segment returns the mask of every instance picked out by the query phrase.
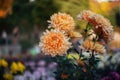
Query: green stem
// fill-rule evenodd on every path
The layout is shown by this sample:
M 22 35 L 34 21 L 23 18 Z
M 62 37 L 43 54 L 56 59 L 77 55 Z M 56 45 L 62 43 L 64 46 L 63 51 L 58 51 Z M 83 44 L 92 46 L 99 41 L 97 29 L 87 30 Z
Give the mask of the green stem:
M 86 39 L 87 35 L 86 36 L 88 29 L 89 31 L 89 21 L 86 26 L 85 33 L 84 41 Z

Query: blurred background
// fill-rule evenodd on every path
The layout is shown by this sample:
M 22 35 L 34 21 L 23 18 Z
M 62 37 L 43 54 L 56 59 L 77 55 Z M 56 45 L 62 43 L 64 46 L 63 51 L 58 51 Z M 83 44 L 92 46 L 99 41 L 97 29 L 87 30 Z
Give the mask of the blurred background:
M 43 60 L 44 60 L 43 56 L 40 52 L 40 50 L 38 46 L 39 42 L 39 39 L 41 34 L 48 26 L 47 20 L 49 20 L 51 15 L 57 12 L 64 12 L 70 14 L 74 18 L 76 25 L 76 30 L 82 31 L 81 30 L 82 28 L 83 30 L 85 26 L 84 22 L 79 22 L 77 19 L 77 15 L 83 10 L 91 10 L 95 12 L 104 16 L 109 19 L 111 23 L 114 27 L 114 36 L 115 40 L 109 44 L 109 51 L 112 51 L 113 55 L 114 53 L 118 53 L 120 54 L 120 12 L 120 0 L 0 0 L 0 58 L 3 58 L 9 60 L 21 60 L 19 61 L 26 60 L 26 61 L 29 60 L 38 61 L 39 58 Z M 55 79 L 51 79 L 49 80 L 53 80 Z

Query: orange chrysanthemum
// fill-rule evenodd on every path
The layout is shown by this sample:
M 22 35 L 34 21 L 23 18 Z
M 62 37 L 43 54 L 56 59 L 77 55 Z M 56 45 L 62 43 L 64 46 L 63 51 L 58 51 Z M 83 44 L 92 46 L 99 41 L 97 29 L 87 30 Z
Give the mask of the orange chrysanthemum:
M 89 50 L 93 50 L 94 48 L 94 43 L 90 40 L 85 40 L 82 45 L 84 48 L 84 49 Z
M 113 42 L 112 40 L 109 44 L 109 48 L 112 49 L 120 49 L 120 33 L 116 32 L 114 32 Z
M 79 20 L 84 20 L 90 23 L 94 26 L 94 30 L 96 34 L 102 38 L 106 43 L 109 41 L 111 41 L 113 36 L 113 28 L 112 30 L 113 26 L 110 24 L 109 20 L 98 14 L 96 14 L 88 10 L 84 10 L 80 15 L 78 15 Z
M 40 46 L 43 52 L 47 55 L 55 56 L 56 55 L 61 55 L 65 54 L 67 50 L 71 47 L 71 43 L 67 40 L 69 40 L 68 36 L 67 38 L 64 33 L 58 30 L 49 30 L 51 31 L 46 31 L 42 37 L 40 39 L 41 43 L 40 41 Z
M 104 46 L 96 42 L 95 44 L 93 41 L 89 40 L 85 40 L 82 45 L 82 47 L 86 50 L 92 51 L 93 50 L 98 53 L 104 53 L 105 51 Z
M 70 15 L 65 13 L 59 13 L 61 12 L 55 14 L 54 13 L 51 17 L 50 21 L 47 21 L 50 23 L 50 27 L 52 27 L 56 28 L 60 30 L 62 30 L 66 32 L 73 30 L 75 28 L 75 24 L 73 19 Z

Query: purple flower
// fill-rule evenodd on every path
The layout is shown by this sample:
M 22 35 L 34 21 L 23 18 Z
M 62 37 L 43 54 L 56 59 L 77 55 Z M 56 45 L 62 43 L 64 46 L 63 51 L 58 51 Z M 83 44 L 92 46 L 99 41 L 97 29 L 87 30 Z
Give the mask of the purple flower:
M 116 72 L 110 72 L 108 76 L 103 77 L 101 80 L 120 80 L 120 74 L 119 74 Z
M 38 67 L 40 68 L 37 68 L 37 72 L 38 70 L 42 76 L 46 76 L 47 75 L 46 72 L 46 68 L 42 67 Z
M 25 66 L 29 66 L 29 63 L 27 62 L 25 62 Z
M 37 80 L 41 77 L 41 73 L 39 71 L 35 71 L 33 74 L 33 75 L 36 79 Z
M 25 71 L 24 74 L 25 77 L 30 77 L 32 75 L 30 71 Z
M 30 71 L 25 71 L 24 76 L 24 80 L 31 80 L 29 79 L 34 80 L 35 80 L 35 78 L 32 73 L 28 72 Z
M 45 67 L 39 67 L 38 66 L 37 71 L 42 72 L 46 71 L 45 70 Z
M 51 69 L 56 67 L 57 65 L 57 63 L 53 62 L 49 64 L 48 67 L 49 68 Z
M 47 80 L 55 80 L 55 78 L 53 77 L 48 77 Z
M 101 80 L 113 80 L 111 78 L 107 76 L 107 77 L 102 78 Z
M 28 62 L 28 65 L 32 67 L 35 66 L 35 62 L 31 61 L 32 62 Z
M 38 62 L 38 66 L 45 66 L 46 64 L 47 63 L 43 60 L 42 60 Z
M 114 76 L 112 77 L 116 80 L 120 80 L 120 74 L 119 74 L 116 72 L 112 72 L 111 71 L 110 76 Z

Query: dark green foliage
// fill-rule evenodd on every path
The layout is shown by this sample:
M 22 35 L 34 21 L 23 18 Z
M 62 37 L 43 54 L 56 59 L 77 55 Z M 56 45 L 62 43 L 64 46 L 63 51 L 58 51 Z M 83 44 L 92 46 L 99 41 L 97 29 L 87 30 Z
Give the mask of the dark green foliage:
M 2 26 L 2 28 L 0 28 L 0 32 L 2 30 L 6 30 L 11 33 L 13 28 L 16 26 L 18 26 L 19 27 L 21 32 L 31 32 L 33 29 L 33 25 L 35 24 L 39 25 L 40 29 L 45 29 L 47 26 L 47 21 L 53 13 L 58 12 L 58 7 L 59 7 L 55 2 L 54 4 L 54 0 L 36 0 L 33 2 L 28 1 L 30 0 L 16 0 L 13 2 L 12 9 L 12 13 L 13 11 L 12 15 L 7 15 L 5 19 L 0 19 L 0 26 Z M 11 30 L 9 30 L 6 29 L 9 27 L 9 29 L 11 28 Z
M 76 60 L 75 59 L 73 60 L 69 59 L 65 56 L 57 56 L 53 59 L 58 63 L 57 72 L 55 72 L 56 74 L 56 78 L 60 80 L 96 80 L 97 76 L 96 72 L 97 68 L 96 70 L 97 63 L 101 60 L 98 58 L 97 59 L 93 53 L 90 58 L 84 58 L 85 57 L 81 54 L 80 58 L 81 57 L 83 57 L 83 58 L 84 59 L 80 59 L 85 62 L 85 65 L 83 66 L 79 66 L 81 65 L 76 64 Z M 62 75 L 63 74 L 68 75 L 68 77 L 67 78 L 63 78 Z
M 47 20 L 49 20 L 51 15 L 56 12 L 58 12 L 59 4 L 58 6 L 55 2 L 54 4 L 54 0 L 36 0 L 34 3 L 34 7 L 32 11 L 33 19 L 34 19 L 34 23 L 39 24 L 44 27 L 44 26 L 48 26 L 45 24 L 47 24 Z
M 0 28 L 0 31 L 5 30 L 10 33 L 11 33 L 13 28 L 16 26 L 20 27 L 20 31 L 23 32 L 31 32 L 33 29 L 34 24 L 38 25 L 40 29 L 41 30 L 46 29 L 46 28 L 48 25 L 47 20 L 49 20 L 51 15 L 54 13 L 59 12 L 63 12 L 71 14 L 75 19 L 77 21 L 76 17 L 79 13 L 81 10 L 89 8 L 88 7 L 88 2 L 87 4 L 85 0 L 36 0 L 32 2 L 31 2 L 28 0 L 14 0 L 12 6 L 12 15 L 7 15 L 5 19 L 0 19 L 0 26 L 2 26 L 2 28 Z M 9 26 L 9 30 L 7 29 Z

